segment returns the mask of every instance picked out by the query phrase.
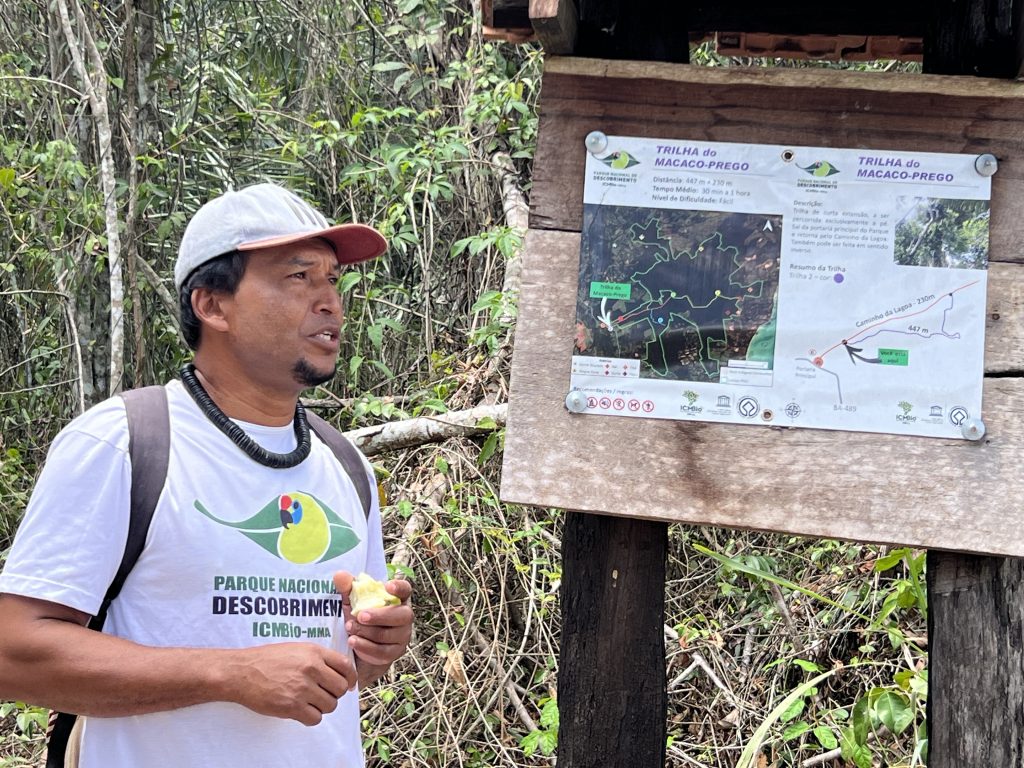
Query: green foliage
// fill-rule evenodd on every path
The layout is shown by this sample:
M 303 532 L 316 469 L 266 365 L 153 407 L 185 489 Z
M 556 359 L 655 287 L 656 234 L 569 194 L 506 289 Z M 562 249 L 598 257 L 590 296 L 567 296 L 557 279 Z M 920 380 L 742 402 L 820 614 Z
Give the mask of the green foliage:
M 48 722 L 48 710 L 21 702 L 1 702 L 0 707 L 0 768 L 28 768 L 37 764 L 35 757 L 44 738 Z
M 352 427 L 447 409 L 456 376 L 441 373 L 432 360 L 460 358 L 446 367 L 461 372 L 468 346 L 493 355 L 505 342 L 516 313 L 513 296 L 480 303 L 481 297 L 499 296 L 504 263 L 522 247 L 520 235 L 506 227 L 493 155 L 511 155 L 515 173 L 527 175 L 534 143 L 541 60 L 538 49 L 482 42 L 475 18 L 456 0 L 384 0 L 363 5 L 334 1 L 307 7 L 271 0 L 254 14 L 240 4 L 212 4 L 196 15 L 176 2 L 161 6 L 144 81 L 149 107 L 130 114 L 128 61 L 123 57 L 124 5 L 89 17 L 98 43 L 108 54 L 109 104 L 116 123 L 136 126 L 137 145 L 131 158 L 120 135 L 114 144 L 119 213 L 126 228 L 129 197 L 134 199 L 133 243 L 145 265 L 126 283 L 126 386 L 167 380 L 188 356 L 175 327 L 170 277 L 178 242 L 189 216 L 206 200 L 227 188 L 272 179 L 306 196 L 337 221 L 371 221 L 389 240 L 389 252 L 374 262 L 352 267 L 340 280 L 347 317 L 340 374 L 322 395 L 356 403 L 340 420 Z M 49 73 L 49 20 L 38 5 L 19 0 L 0 36 L 19 30 L 0 55 L 0 397 L 0 428 L 8 446 L 20 450 L 27 475 L 33 475 L 52 437 L 77 411 L 108 396 L 110 354 L 106 238 L 95 138 L 70 61 Z M 486 448 L 490 455 L 501 446 L 495 438 Z M 10 534 L 0 529 L 0 552 Z
M 874 557 L 864 547 L 829 541 L 804 542 L 794 537 L 788 540 L 788 556 L 792 559 L 798 546 L 805 550 L 807 566 L 792 580 L 776 575 L 777 557 L 768 553 L 732 550 L 741 543 L 732 540 L 723 547 L 729 555 L 690 540 L 692 550 L 718 563 L 717 585 L 724 598 L 742 605 L 743 612 L 756 612 L 768 627 L 783 619 L 792 626 L 794 610 L 818 626 L 843 634 L 851 631 L 849 644 L 829 656 L 827 666 L 821 657 L 803 657 L 794 649 L 766 664 L 764 670 L 780 674 L 780 684 L 788 686 L 789 694 L 764 718 L 742 754 L 752 760 L 759 744 L 773 741 L 772 747 L 785 764 L 797 764 L 798 755 L 841 748 L 844 759 L 854 766 L 893 765 L 922 765 L 927 753 L 925 719 L 928 671 L 916 639 L 927 621 L 924 551 L 898 547 Z M 804 586 L 815 582 L 834 585 L 828 590 Z M 846 679 L 868 682 L 865 688 L 844 683 Z M 690 623 L 687 640 L 699 637 Z M 874 574 L 874 589 L 864 577 Z M 718 629 L 705 637 L 720 637 Z
M 541 58 L 537 47 L 513 47 L 484 41 L 469 4 L 453 0 L 204 3 L 197 9 L 175 1 L 156 4 L 151 50 L 139 34 L 140 59 L 127 57 L 125 3 L 80 3 L 105 60 L 124 266 L 127 386 L 166 381 L 189 356 L 176 327 L 171 271 L 185 223 L 202 203 L 226 189 L 272 179 L 298 192 L 335 220 L 373 223 L 390 244 L 382 259 L 348 268 L 339 282 L 347 319 L 338 376 L 308 397 L 346 429 L 477 405 L 488 382 L 481 373 L 500 350 L 507 350 L 515 313 L 515 297 L 502 295 L 505 262 L 518 255 L 522 235 L 508 228 L 502 202 L 502 178 L 525 187 L 535 143 Z M 0 27 L 0 429 L 0 487 L 6 502 L 0 517 L 0 561 L 6 552 L 35 474 L 55 433 L 80 411 L 110 394 L 109 265 L 95 126 L 62 37 L 43 4 L 15 0 Z M 417 577 L 419 669 L 373 689 L 362 726 L 370 765 L 417 762 L 479 766 L 546 763 L 552 734 L 526 759 L 514 711 L 454 684 L 440 694 L 433 682 L 446 674 L 427 648 L 463 648 L 471 630 L 513 645 L 500 651 L 515 662 L 515 682 L 550 734 L 558 733 L 551 693 L 556 654 L 551 639 L 560 574 L 549 517 L 507 516 L 493 485 L 504 434 L 495 424 L 484 424 L 485 435 L 439 451 L 385 457 L 384 483 L 399 502 L 384 513 L 391 543 L 425 508 L 436 520 L 413 549 L 424 559 L 394 565 L 393 572 Z M 409 501 L 422 473 L 443 476 L 451 489 L 435 506 Z M 481 691 L 496 683 L 466 661 L 466 672 Z M 530 660 L 515 652 L 531 632 Z M 501 569 L 481 577 L 478 561 Z M 144 67 L 133 89 L 133 63 Z M 19 734 L 12 712 L 9 743 Z M 544 623 L 542 640 L 531 636 Z M 0 748 L 9 761 L 17 751 Z
M 882 626 L 896 612 L 916 609 L 923 618 L 927 619 L 927 589 L 924 572 L 926 560 L 926 552 L 907 548 L 899 548 L 876 560 L 873 566 L 874 571 L 879 573 L 891 571 L 902 564 L 904 575 L 892 580 L 886 590 L 880 611 L 874 622 L 875 626 Z
M 924 720 L 927 696 L 927 670 L 897 672 L 894 685 L 872 688 L 857 701 L 852 710 L 850 725 L 840 730 L 840 744 L 843 758 L 861 768 L 871 768 L 879 758 L 889 765 L 891 739 L 911 729 L 914 736 L 914 749 L 908 760 L 909 765 L 924 765 L 927 759 L 927 741 Z
M 538 729 L 531 731 L 519 741 L 526 756 L 530 756 L 539 751 L 546 756 L 552 755 L 557 747 L 557 743 L 559 720 L 559 714 L 557 703 L 554 699 L 541 700 L 542 709 Z
M 0 513 L 0 567 L 2 567 L 8 547 L 5 542 L 9 542 L 13 537 L 14 532 L 27 504 L 29 493 L 29 484 L 32 478 L 27 474 L 20 451 L 16 448 L 9 448 L 0 455 L 0 496 L 5 502 Z

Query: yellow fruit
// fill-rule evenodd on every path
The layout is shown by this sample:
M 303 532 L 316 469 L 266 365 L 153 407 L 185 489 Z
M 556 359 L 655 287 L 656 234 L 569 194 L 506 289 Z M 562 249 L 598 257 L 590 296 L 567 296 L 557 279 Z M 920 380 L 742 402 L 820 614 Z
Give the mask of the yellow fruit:
M 361 573 L 353 580 L 350 598 L 353 615 L 365 610 L 369 610 L 401 604 L 399 598 L 387 592 L 383 583 L 376 580 L 365 573 Z

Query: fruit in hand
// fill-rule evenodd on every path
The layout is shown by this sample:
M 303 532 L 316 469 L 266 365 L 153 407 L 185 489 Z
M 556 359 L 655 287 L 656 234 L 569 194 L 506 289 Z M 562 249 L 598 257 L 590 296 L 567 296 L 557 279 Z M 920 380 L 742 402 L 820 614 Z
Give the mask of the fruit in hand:
M 400 599 L 386 591 L 385 585 L 365 573 L 361 573 L 353 580 L 350 597 L 352 613 L 357 614 L 364 610 L 370 610 L 390 606 L 399 605 Z

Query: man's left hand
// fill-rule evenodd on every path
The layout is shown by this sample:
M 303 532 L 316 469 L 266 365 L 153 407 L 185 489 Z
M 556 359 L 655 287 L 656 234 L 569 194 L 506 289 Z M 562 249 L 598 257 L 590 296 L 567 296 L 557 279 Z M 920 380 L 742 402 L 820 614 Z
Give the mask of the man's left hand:
M 345 624 L 349 645 L 355 655 L 360 684 L 365 685 L 374 681 L 384 674 L 394 661 L 405 653 L 411 638 L 413 622 L 413 610 L 410 602 L 412 587 L 409 582 L 402 580 L 390 580 L 385 585 L 386 590 L 400 600 L 400 605 L 364 610 L 353 617 L 350 603 L 353 575 L 345 571 L 340 571 L 334 574 L 334 583 L 343 600 Z

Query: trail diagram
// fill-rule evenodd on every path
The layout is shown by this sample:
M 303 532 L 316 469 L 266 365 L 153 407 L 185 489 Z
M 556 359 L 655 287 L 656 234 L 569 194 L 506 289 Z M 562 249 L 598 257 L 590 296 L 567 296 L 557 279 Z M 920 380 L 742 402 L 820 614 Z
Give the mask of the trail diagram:
M 973 155 L 922 153 L 609 137 L 603 153 L 588 155 L 569 388 L 585 394 L 582 413 L 874 432 L 964 439 L 962 427 L 981 413 L 991 179 L 976 172 Z
M 935 298 L 933 294 L 917 297 L 915 305 L 902 314 L 896 314 L 876 321 L 823 350 L 812 359 L 803 357 L 800 361 L 809 363 L 836 377 L 836 395 L 839 405 L 843 404 L 841 377 L 834 368 L 826 366 L 826 358 L 832 353 L 839 363 L 845 363 L 847 355 L 852 366 L 879 365 L 910 366 L 910 347 L 919 345 L 921 341 L 938 340 L 957 341 L 961 339 L 955 311 L 957 305 L 956 294 L 979 285 L 980 280 L 973 280 Z

